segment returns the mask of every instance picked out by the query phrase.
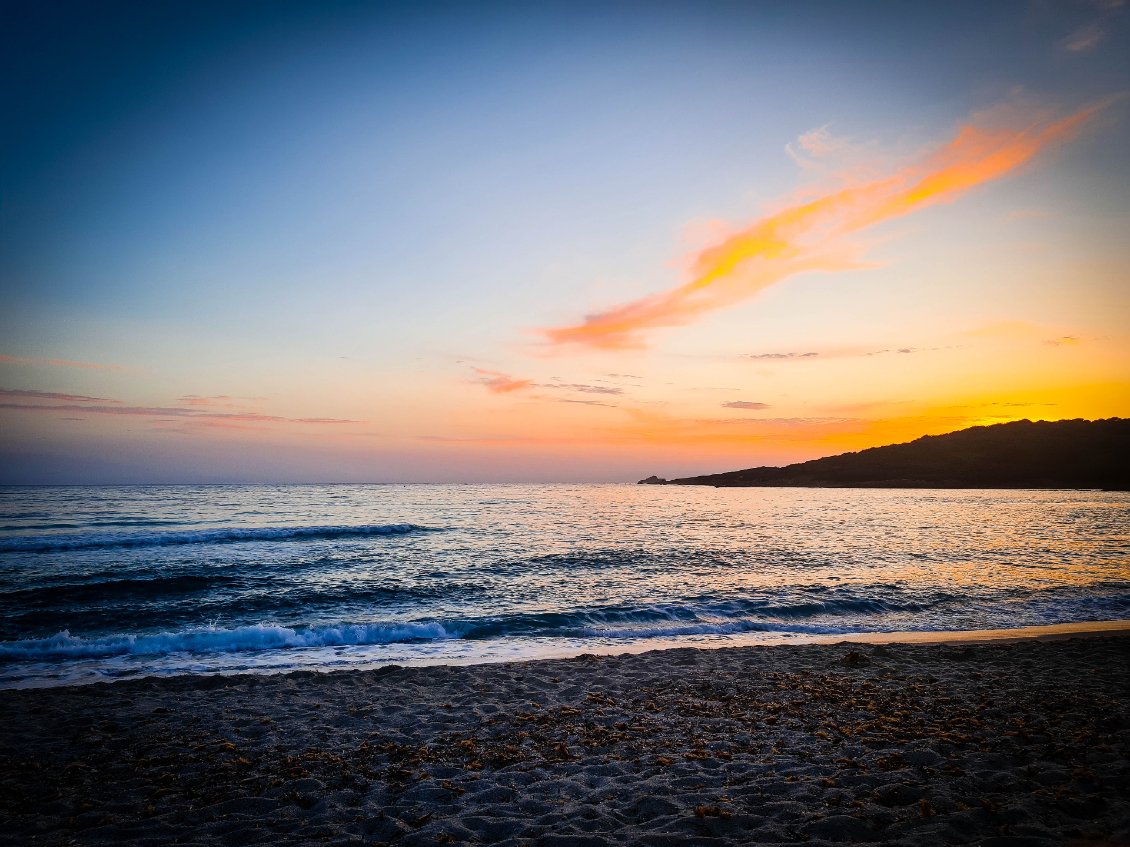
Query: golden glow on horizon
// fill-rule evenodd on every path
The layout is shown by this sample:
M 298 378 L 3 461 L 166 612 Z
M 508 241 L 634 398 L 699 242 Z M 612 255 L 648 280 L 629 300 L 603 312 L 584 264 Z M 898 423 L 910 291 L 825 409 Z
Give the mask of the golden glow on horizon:
M 799 287 L 781 290 L 776 314 L 734 315 L 730 327 L 687 329 L 668 350 L 643 351 L 649 332 L 693 323 L 803 271 L 846 271 L 868 267 L 861 233 L 921 209 L 957 200 L 973 188 L 1017 171 L 1053 146 L 1071 140 L 1110 100 L 1060 118 L 1045 110 L 1006 106 L 974 117 L 931 153 L 901 167 L 834 169 L 835 188 L 803 195 L 693 254 L 686 284 L 590 316 L 579 324 L 541 330 L 549 345 L 473 350 L 388 360 L 288 358 L 284 364 L 248 355 L 252 368 L 223 384 L 194 379 L 171 389 L 165 371 L 69 358 L 0 354 L 10 389 L 0 391 L 8 444 L 71 444 L 76 455 L 94 445 L 121 444 L 121 454 L 192 455 L 215 449 L 235 463 L 250 449 L 292 457 L 316 479 L 324 464 L 360 474 L 372 466 L 372 479 L 411 478 L 414 470 L 388 475 L 389 457 L 413 469 L 425 462 L 436 479 L 542 476 L 679 476 L 798 461 L 1012 420 L 1123 417 L 1130 411 L 1130 348 L 1125 331 L 1108 318 L 1126 266 L 1114 253 L 1061 254 L 1057 268 L 995 242 L 989 268 L 958 260 L 934 281 L 922 261 L 899 284 L 928 301 L 931 283 L 953 295 L 938 313 L 878 301 L 892 290 L 870 280 L 877 307 L 852 324 L 836 310 L 866 287 L 869 275 L 856 276 L 861 286 L 825 298 Z M 803 148 L 814 157 L 844 149 L 825 132 Z M 1055 214 L 1024 209 L 1022 226 L 1038 233 Z M 1008 206 L 992 210 L 1003 219 L 1018 219 Z M 932 232 L 914 245 L 936 250 Z M 991 299 L 996 287 L 1018 297 Z M 1056 235 L 1071 243 L 1065 226 Z

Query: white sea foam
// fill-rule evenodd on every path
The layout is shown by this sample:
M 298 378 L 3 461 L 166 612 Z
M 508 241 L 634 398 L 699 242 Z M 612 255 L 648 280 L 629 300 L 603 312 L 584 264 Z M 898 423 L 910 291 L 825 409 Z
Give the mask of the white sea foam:
M 183 652 L 210 653 L 294 648 L 384 644 L 422 640 L 432 641 L 459 637 L 458 632 L 451 632 L 439 623 L 408 623 L 343 624 L 299 629 L 269 624 L 259 624 L 231 629 L 203 627 L 174 632 L 147 634 L 125 634 L 94 638 L 77 637 L 65 630 L 50 637 L 0 643 L 0 661 L 89 658 L 125 655 L 160 655 Z
M 849 627 L 822 625 L 786 624 L 773 622 L 746 620 L 733 620 L 731 621 L 703 622 L 653 626 L 611 627 L 591 627 L 581 630 L 580 634 L 587 637 L 632 639 L 673 637 L 697 635 L 715 635 L 760 632 L 818 634 L 833 634 L 854 631 Z

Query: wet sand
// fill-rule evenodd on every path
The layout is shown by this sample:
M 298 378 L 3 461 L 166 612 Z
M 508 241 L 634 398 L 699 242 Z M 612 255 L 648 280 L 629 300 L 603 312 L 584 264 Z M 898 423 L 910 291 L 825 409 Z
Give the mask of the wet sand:
M 816 844 L 834 843 L 1032 845 L 1130 844 L 1130 637 L 1111 629 L 944 643 L 852 643 L 665 651 L 500 664 L 265 676 L 183 677 L 0 694 L 0 844 L 466 844 L 551 845 Z

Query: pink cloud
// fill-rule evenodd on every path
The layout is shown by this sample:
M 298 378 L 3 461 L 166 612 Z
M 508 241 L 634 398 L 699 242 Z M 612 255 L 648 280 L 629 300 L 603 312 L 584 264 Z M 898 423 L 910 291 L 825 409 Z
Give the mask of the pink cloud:
M 477 382 L 483 385 L 490 391 L 494 393 L 509 393 L 527 389 L 533 386 L 533 381 L 524 379 L 516 379 L 504 373 L 476 367 L 472 368 L 479 377 Z

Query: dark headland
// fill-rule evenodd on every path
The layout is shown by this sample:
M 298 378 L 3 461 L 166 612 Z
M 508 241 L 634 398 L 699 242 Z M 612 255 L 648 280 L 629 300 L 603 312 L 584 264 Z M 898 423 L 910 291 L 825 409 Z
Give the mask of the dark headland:
M 910 442 L 867 449 L 780 467 L 762 467 L 669 480 L 649 476 L 639 484 L 705 485 L 719 487 L 903 487 L 956 488 L 1073 488 L 1130 490 L 1130 419 L 1112 418 L 1103 420 L 1025 421 L 974 427 L 942 435 L 922 437 Z

